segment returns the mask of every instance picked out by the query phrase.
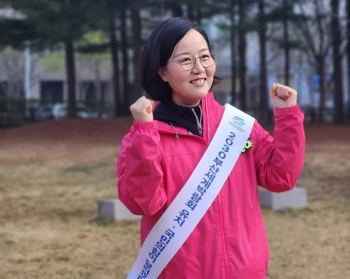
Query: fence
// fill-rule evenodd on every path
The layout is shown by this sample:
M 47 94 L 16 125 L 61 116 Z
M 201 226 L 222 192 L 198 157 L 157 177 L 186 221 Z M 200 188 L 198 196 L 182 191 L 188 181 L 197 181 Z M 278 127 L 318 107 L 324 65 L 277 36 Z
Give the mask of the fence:
M 38 100 L 36 99 L 26 100 L 22 98 L 14 98 L 0 97 L 0 127 L 7 127 L 21 125 L 31 122 L 63 118 L 67 116 L 67 103 L 56 103 L 49 100 Z M 86 118 L 94 118 L 101 117 L 105 118 L 114 116 L 114 104 L 98 101 L 85 101 L 83 102 L 79 101 L 76 105 L 76 113 L 77 117 Z
M 40 100 L 36 99 L 26 100 L 22 98 L 9 98 L 0 96 L 0 127 L 5 127 L 21 125 L 31 122 L 63 118 L 67 116 L 67 103 L 56 103 L 51 100 L 43 99 Z M 101 101 L 78 101 L 76 107 L 76 116 L 82 118 L 95 118 L 100 117 L 105 118 L 114 116 L 114 104 Z M 309 106 L 304 106 L 302 109 L 305 115 L 305 123 L 319 122 L 320 118 L 320 111 Z M 247 112 L 259 121 L 261 117 L 260 110 L 257 108 L 249 108 Z M 331 122 L 333 117 L 333 110 L 326 110 L 323 115 L 324 122 Z M 343 118 L 349 120 L 348 109 L 345 109 Z M 273 121 L 272 111 L 270 111 L 270 122 Z

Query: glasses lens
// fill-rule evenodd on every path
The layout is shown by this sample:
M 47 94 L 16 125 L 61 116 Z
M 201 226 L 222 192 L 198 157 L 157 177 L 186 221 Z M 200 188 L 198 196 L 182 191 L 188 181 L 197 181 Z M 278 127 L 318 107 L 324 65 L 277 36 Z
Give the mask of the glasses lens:
M 214 63 L 214 59 L 210 56 L 206 56 L 201 58 L 201 62 L 203 66 L 204 67 L 206 68 L 212 66 Z
M 187 61 L 187 60 L 185 61 L 180 63 L 182 68 L 187 71 L 188 70 L 192 70 L 194 66 L 194 60 Z
M 190 60 L 188 59 L 184 60 L 186 61 L 180 62 L 182 69 L 188 71 L 193 69 L 195 65 L 196 61 L 196 59 L 194 58 Z M 214 63 L 214 60 L 212 56 L 205 56 L 200 59 L 202 66 L 205 68 L 211 67 Z

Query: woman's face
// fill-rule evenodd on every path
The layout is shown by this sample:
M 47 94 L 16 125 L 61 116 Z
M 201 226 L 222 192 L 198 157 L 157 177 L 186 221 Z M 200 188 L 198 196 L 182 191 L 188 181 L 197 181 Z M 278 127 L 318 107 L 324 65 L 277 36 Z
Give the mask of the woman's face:
M 172 94 L 172 98 L 175 103 L 182 106 L 195 106 L 199 104 L 201 99 L 206 96 L 212 85 L 216 68 L 215 62 L 211 67 L 204 68 L 200 60 L 202 58 L 204 62 L 206 59 L 210 59 L 211 55 L 206 41 L 202 35 L 197 31 L 191 28 L 179 42 L 174 49 L 173 55 L 169 58 L 167 66 L 159 70 L 159 74 L 164 81 L 169 83 L 173 91 Z M 196 58 L 194 69 L 185 71 L 179 62 L 183 62 L 183 66 Z

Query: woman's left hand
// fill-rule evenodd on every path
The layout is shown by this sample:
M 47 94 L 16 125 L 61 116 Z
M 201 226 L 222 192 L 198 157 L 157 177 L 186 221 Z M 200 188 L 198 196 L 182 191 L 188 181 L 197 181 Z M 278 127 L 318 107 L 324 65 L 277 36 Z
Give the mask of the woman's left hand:
M 297 104 L 297 91 L 289 87 L 276 83 L 274 83 L 271 87 L 269 91 L 271 100 L 275 108 L 284 108 L 293 106 Z

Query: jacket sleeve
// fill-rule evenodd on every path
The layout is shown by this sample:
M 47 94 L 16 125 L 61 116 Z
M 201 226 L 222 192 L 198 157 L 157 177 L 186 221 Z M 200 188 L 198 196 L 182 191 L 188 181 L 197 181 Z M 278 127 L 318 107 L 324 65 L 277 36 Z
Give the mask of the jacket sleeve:
M 128 134 L 123 138 L 117 164 L 118 192 L 118 196 L 122 203 L 133 213 L 139 215 L 152 215 L 162 208 L 167 201 L 167 197 L 163 185 L 163 172 L 161 166 L 161 155 L 158 147 L 160 139 L 157 127 L 157 121 L 151 122 L 134 122 Z
M 256 121 L 254 129 L 255 138 L 257 138 L 257 146 L 254 153 L 255 165 L 257 174 L 258 184 L 270 191 L 275 192 L 281 192 L 293 189 L 301 172 L 303 166 L 305 149 L 305 138 L 303 125 L 304 115 L 298 105 L 281 109 L 274 109 L 275 124 L 274 134 L 272 138 Z

